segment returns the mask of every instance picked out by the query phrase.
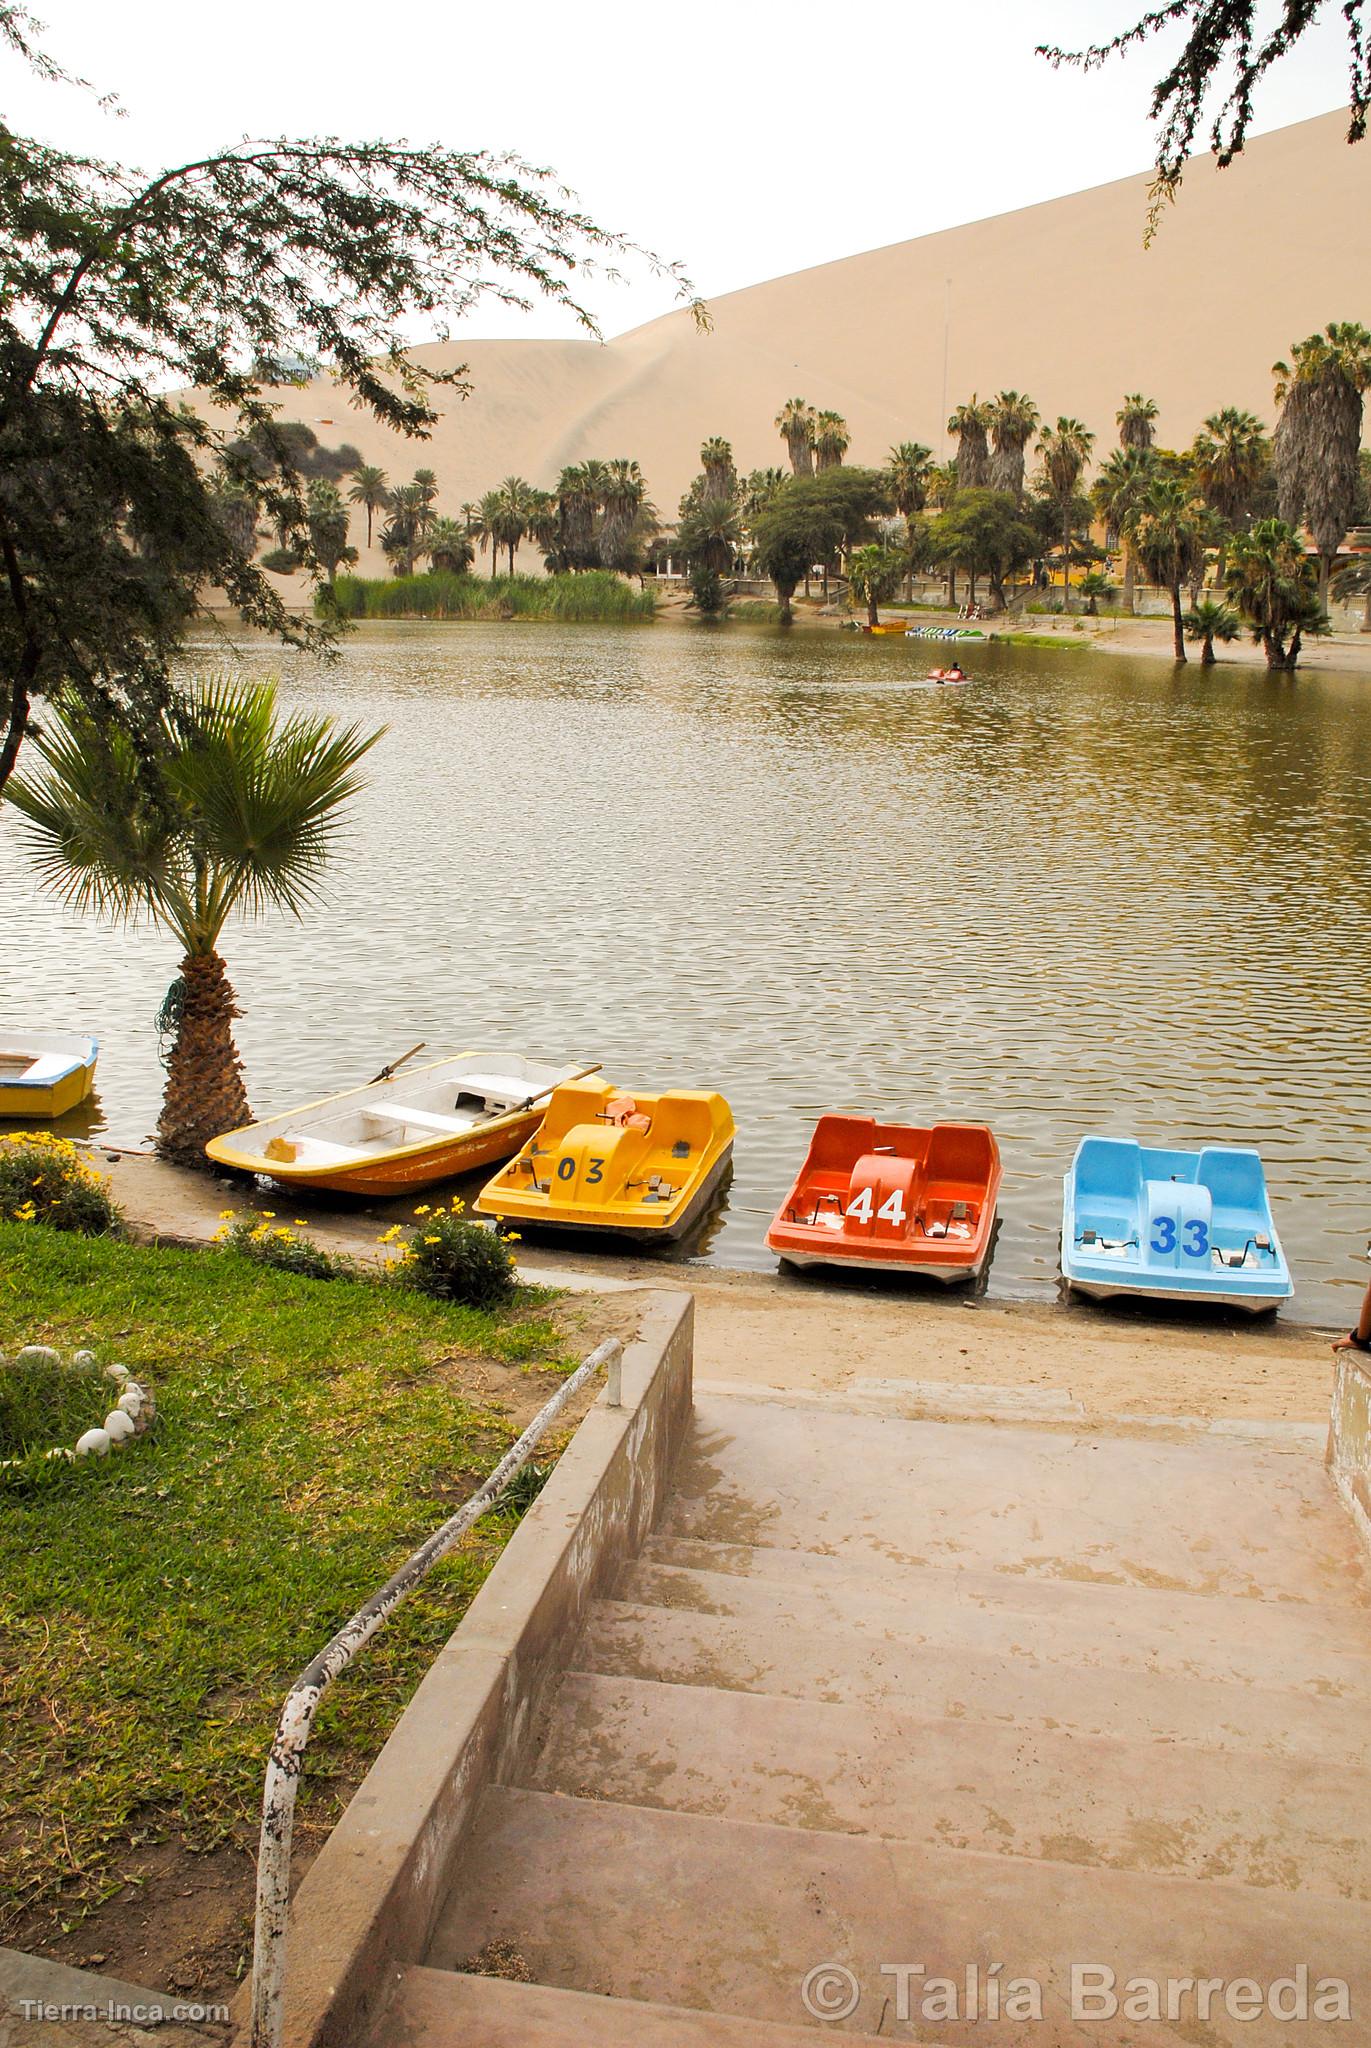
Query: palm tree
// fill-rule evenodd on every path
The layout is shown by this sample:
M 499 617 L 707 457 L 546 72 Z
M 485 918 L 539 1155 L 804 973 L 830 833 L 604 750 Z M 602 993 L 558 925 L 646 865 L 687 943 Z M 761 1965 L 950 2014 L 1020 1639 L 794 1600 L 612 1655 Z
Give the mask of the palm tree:
M 741 523 L 733 498 L 701 498 L 680 519 L 677 531 L 677 544 L 692 569 L 699 567 L 720 576 L 730 571 L 742 537 Z
M 1134 554 L 1127 538 L 1130 523 L 1142 506 L 1149 488 L 1158 471 L 1155 450 L 1123 446 L 1111 452 L 1102 465 L 1090 493 L 1096 509 L 1105 522 L 1107 543 L 1111 549 L 1121 545 L 1124 559 L 1123 608 L 1130 615 L 1134 614 L 1136 565 Z
M 879 544 L 870 544 L 855 549 L 849 557 L 848 572 L 852 594 L 867 605 L 868 623 L 873 626 L 879 623 L 878 602 L 891 598 L 905 573 L 905 560 L 900 552 Z
M 501 545 L 501 497 L 498 489 L 485 492 L 478 504 L 475 526 L 475 533 L 482 555 L 489 549 L 491 577 L 499 574 L 498 552 Z
M 749 529 L 772 502 L 787 480 L 785 472 L 777 466 L 750 471 L 741 487 L 741 507 L 744 523 Z
M 990 427 L 993 449 L 988 479 L 991 487 L 1012 494 L 1018 502 L 1022 500 L 1024 488 L 1025 451 L 1041 421 L 1035 404 L 1027 395 L 1012 391 L 1001 391 L 991 403 Z
M 815 470 L 822 472 L 840 466 L 850 443 L 850 434 L 845 420 L 834 411 L 818 411 L 814 419 Z
M 989 401 L 979 402 L 974 394 L 970 401 L 958 406 L 948 419 L 947 431 L 957 439 L 958 447 L 954 462 L 958 487 L 962 489 L 983 487 L 988 480 L 990 456 L 987 437 L 993 420 L 993 406 Z
M 1188 481 L 1161 475 L 1153 480 L 1141 507 L 1130 522 L 1129 539 L 1153 580 L 1168 590 L 1172 600 L 1174 658 L 1179 664 L 1187 661 L 1180 593 L 1183 586 L 1203 570 L 1205 551 L 1205 510 L 1195 501 Z
M 596 526 L 606 480 L 605 464 L 592 458 L 584 463 L 565 467 L 560 474 L 555 494 L 558 507 L 558 538 L 552 557 L 560 569 L 581 570 L 598 566 L 599 560 Z
M 793 475 L 800 476 L 813 474 L 813 435 L 815 415 L 808 402 L 798 398 L 791 398 L 779 411 L 774 422 L 776 429 L 786 443 Z
M 1364 392 L 1371 381 L 1371 332 L 1356 322 L 1334 323 L 1294 347 L 1291 364 L 1274 364 L 1277 402 L 1282 408 L 1273 443 L 1281 520 L 1292 526 L 1305 519 L 1319 555 L 1319 601 L 1326 614 L 1330 572 L 1356 508 Z
M 639 464 L 635 460 L 619 459 L 607 463 L 602 501 L 603 519 L 600 535 L 600 556 L 604 567 L 631 574 L 641 563 L 641 535 L 636 531 L 640 514 L 646 503 L 646 483 Z M 702 452 L 702 462 L 708 449 L 723 449 L 728 480 L 733 478 L 731 453 L 726 442 L 707 442 Z M 719 494 L 731 496 L 731 489 Z
M 1152 447 L 1154 440 L 1154 424 L 1158 416 L 1158 407 L 1153 400 L 1139 393 L 1126 395 L 1116 415 L 1121 447 L 1145 450 Z
M 510 576 L 514 576 L 517 551 L 528 530 L 532 487 L 522 478 L 510 476 L 505 478 L 493 496 L 495 500 L 495 541 L 508 550 Z
M 738 486 L 731 445 L 727 440 L 716 436 L 706 440 L 700 448 L 700 459 L 704 482 L 703 496 L 710 498 L 724 498 L 733 495 Z
M 916 521 L 926 506 L 933 452 L 923 444 L 905 441 L 890 449 L 885 473 L 891 498 L 897 511 L 905 520 L 907 542 L 906 559 L 906 597 L 912 594 L 915 561 Z
M 363 785 L 353 770 L 382 734 L 302 712 L 278 718 L 275 686 L 210 679 L 196 681 L 162 711 L 155 785 L 125 732 L 65 702 L 30 741 L 44 762 L 39 775 L 9 784 L 9 798 L 28 821 L 42 881 L 69 906 L 130 924 L 146 917 L 172 934 L 181 948 L 180 974 L 165 1006 L 177 1021 L 157 1139 L 159 1153 L 181 1164 L 202 1166 L 205 1141 L 251 1119 L 231 1022 L 240 1013 L 217 946 L 228 918 L 283 910 L 297 917 L 319 898 L 321 876 L 336 840 L 343 806 Z
M 431 506 L 436 502 L 438 491 L 438 480 L 435 472 L 428 468 L 421 468 L 416 470 L 412 481 L 414 489 L 418 492 L 421 502 L 426 506 Z
M 1248 533 L 1236 535 L 1230 543 L 1227 576 L 1227 593 L 1265 652 L 1269 669 L 1293 670 L 1297 665 L 1303 634 L 1328 630 L 1313 567 L 1294 527 L 1276 518 L 1256 521 Z
M 475 550 L 468 528 L 459 520 L 441 516 L 435 518 L 426 536 L 424 547 L 433 569 L 454 574 L 466 574 L 474 564 Z
M 307 519 L 311 544 L 316 558 L 324 569 L 329 589 L 333 588 L 340 563 L 357 561 L 357 551 L 348 544 L 349 515 L 341 493 L 336 484 L 326 479 L 317 477 L 310 480 L 307 491 Z
M 930 464 L 925 483 L 926 500 L 928 504 L 938 509 L 946 509 L 952 502 L 956 495 L 958 487 L 958 477 L 955 463 Z
M 1192 476 L 1205 502 L 1230 532 L 1250 520 L 1256 493 L 1267 470 L 1271 449 L 1263 424 L 1253 413 L 1229 406 L 1206 418 L 1202 431 L 1196 435 L 1189 457 Z M 1226 537 L 1220 541 L 1218 572 L 1223 577 Z
M 1333 580 L 1330 593 L 1341 602 L 1348 602 L 1357 597 L 1364 598 L 1362 633 L 1371 633 L 1371 558 L 1364 555 L 1340 571 Z
M 258 540 L 259 501 L 249 483 L 225 470 L 216 477 L 212 489 L 212 504 L 215 515 L 237 552 L 249 560 L 255 553 Z
M 926 508 L 933 451 L 921 443 L 905 442 L 890 448 L 885 472 L 894 506 L 907 523 Z
M 364 507 L 367 515 L 367 548 L 372 546 L 374 515 L 390 509 L 391 497 L 386 474 L 379 466 L 363 465 L 355 471 L 348 496 L 350 502 Z
M 397 575 L 413 575 L 416 557 L 423 551 L 424 541 L 434 516 L 421 484 L 416 482 L 393 489 L 390 495 L 391 518 L 381 532 L 380 543 Z
M 1237 637 L 1241 624 L 1238 614 L 1229 606 L 1217 600 L 1205 599 L 1193 606 L 1184 619 L 1184 628 L 1187 638 L 1201 641 L 1201 666 L 1209 666 L 1215 663 L 1214 643 L 1217 639 L 1229 644 Z
M 1087 600 L 1086 616 L 1097 617 L 1099 600 L 1110 597 L 1113 588 L 1107 576 L 1100 569 L 1092 568 L 1080 578 L 1079 593 Z
M 1041 428 L 1038 444 L 1047 494 L 1057 508 L 1061 524 L 1065 605 L 1070 609 L 1070 566 L 1074 533 L 1076 500 L 1081 477 L 1088 462 L 1095 437 L 1078 419 L 1059 416 L 1055 428 L 1047 424 Z
M 558 533 L 558 511 L 556 499 L 552 493 L 534 487 L 528 493 L 527 536 L 545 554 L 555 547 Z

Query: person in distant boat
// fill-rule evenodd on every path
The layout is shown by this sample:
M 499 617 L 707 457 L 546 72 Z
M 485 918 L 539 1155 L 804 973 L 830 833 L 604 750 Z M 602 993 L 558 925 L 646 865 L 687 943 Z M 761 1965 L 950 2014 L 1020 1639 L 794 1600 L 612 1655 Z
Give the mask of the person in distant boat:
M 951 667 L 942 672 L 942 680 L 949 682 L 959 682 L 965 680 L 965 673 L 958 662 L 954 661 Z
M 1357 1323 L 1350 1332 L 1334 1341 L 1332 1348 L 1335 1352 L 1345 1348 L 1354 1348 L 1365 1353 L 1371 1353 L 1371 1285 L 1368 1285 Z

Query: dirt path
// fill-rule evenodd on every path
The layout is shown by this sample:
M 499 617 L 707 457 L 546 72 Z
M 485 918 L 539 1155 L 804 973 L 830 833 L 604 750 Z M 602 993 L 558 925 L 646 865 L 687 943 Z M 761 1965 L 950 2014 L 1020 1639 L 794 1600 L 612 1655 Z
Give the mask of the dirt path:
M 926 1407 L 988 1405 L 979 1390 L 994 1389 L 1080 1405 L 1063 1413 L 1163 1415 L 1321 1423 L 1327 1418 L 1332 1369 L 1327 1334 L 1301 1326 L 1149 1316 L 1131 1310 L 968 1302 L 956 1296 L 873 1290 L 868 1285 L 675 1264 L 639 1257 L 554 1250 L 522 1245 L 520 1271 L 531 1282 L 568 1288 L 581 1296 L 587 1338 L 618 1325 L 615 1316 L 592 1307 L 592 1297 L 663 1287 L 688 1287 L 697 1301 L 697 1373 L 700 1378 L 820 1392 L 862 1391 L 862 1383 L 892 1380 L 927 1388 Z M 220 1227 L 220 1211 L 248 1200 L 217 1182 L 140 1155 L 101 1162 L 112 1175 L 115 1195 L 139 1234 L 171 1242 L 208 1243 Z M 308 1217 L 308 1235 L 363 1262 L 377 1259 L 377 1219 L 367 1215 L 317 1212 Z

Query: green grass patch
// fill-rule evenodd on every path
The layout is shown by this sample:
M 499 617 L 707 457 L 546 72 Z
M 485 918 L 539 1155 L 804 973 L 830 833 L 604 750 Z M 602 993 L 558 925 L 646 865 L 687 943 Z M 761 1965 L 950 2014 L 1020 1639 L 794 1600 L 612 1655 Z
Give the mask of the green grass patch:
M 990 633 L 986 638 L 1001 645 L 1023 646 L 1059 650 L 1080 650 L 1089 647 L 1091 643 L 1088 638 L 1069 639 L 1062 635 L 1050 635 L 1014 632 L 1016 633 Z
M 517 1431 L 477 1393 L 489 1358 L 565 1370 L 564 1341 L 534 1295 L 495 1315 L 360 1280 L 311 1281 L 226 1253 L 160 1249 L 0 1223 L 0 1352 L 28 1342 L 95 1349 L 102 1363 L 121 1360 L 156 1389 L 158 1420 L 146 1436 L 104 1458 L 64 1468 L 61 1483 L 33 1495 L 0 1499 L 0 1940 L 40 1903 L 68 1925 L 120 1885 L 121 1862 L 147 1842 L 173 1836 L 193 1849 L 253 1841 L 268 1739 L 289 1681 L 332 1632 L 483 1478 Z M 487 1519 L 395 1617 L 329 1697 L 312 1744 L 300 1818 L 303 1840 L 326 1830 L 516 1525 L 510 1514 Z
M 338 610 L 355 620 L 412 617 L 454 620 L 525 618 L 577 622 L 646 620 L 655 616 L 655 594 L 608 571 L 588 571 L 581 574 L 540 577 L 527 575 L 486 579 L 443 572 L 392 578 L 338 577 L 334 594 Z

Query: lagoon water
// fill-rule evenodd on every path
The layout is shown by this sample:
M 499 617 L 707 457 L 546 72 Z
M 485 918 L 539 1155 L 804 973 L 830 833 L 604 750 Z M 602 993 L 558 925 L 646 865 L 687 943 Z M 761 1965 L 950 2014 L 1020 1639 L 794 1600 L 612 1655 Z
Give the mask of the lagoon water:
M 554 1056 L 599 1059 L 617 1083 L 715 1085 L 729 1096 L 740 1128 L 727 1203 L 685 1255 L 734 1266 L 770 1267 L 762 1236 L 821 1111 L 846 1106 L 917 1121 L 964 1114 L 993 1124 L 1006 1162 L 991 1296 L 1054 1295 L 1061 1177 L 1079 1136 L 1093 1129 L 1184 1145 L 1212 1139 L 1260 1145 L 1297 1284 L 1296 1318 L 1348 1321 L 1365 1278 L 1371 1181 L 1371 681 L 1328 674 L 1274 682 L 1255 668 L 1202 670 L 1075 649 L 976 648 L 970 688 L 917 687 L 931 649 L 899 639 L 758 628 L 404 624 L 363 627 L 331 669 L 252 643 L 237 657 L 251 673 L 280 672 L 287 696 L 388 728 L 327 885 L 326 911 L 229 931 L 225 949 L 245 1013 L 238 1031 L 255 1107 L 263 1113 L 357 1082 L 421 1037 L 437 1053 L 495 1040 Z M 13 817 L 0 826 L 0 1016 L 97 1031 L 103 1044 L 96 1111 L 68 1126 L 136 1144 L 152 1127 L 161 1084 L 152 1019 L 176 966 L 173 946 L 153 930 L 117 936 L 37 898 Z M 205 641 L 194 665 L 228 666 L 224 643 Z

